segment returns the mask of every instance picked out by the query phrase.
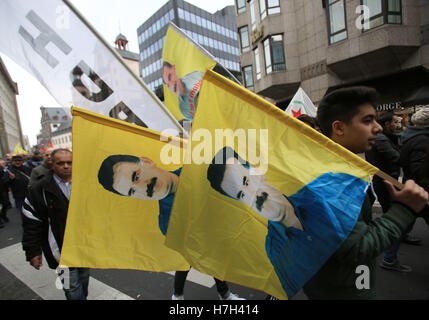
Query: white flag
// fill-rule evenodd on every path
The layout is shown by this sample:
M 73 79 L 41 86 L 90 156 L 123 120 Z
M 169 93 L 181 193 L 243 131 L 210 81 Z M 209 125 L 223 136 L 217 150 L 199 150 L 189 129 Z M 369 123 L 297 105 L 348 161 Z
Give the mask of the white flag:
M 89 24 L 67 0 L 0 0 L 0 7 L 0 50 L 10 58 L 37 78 L 63 107 L 77 106 L 88 110 L 160 131 L 171 129 L 182 130 L 180 125 L 151 90 L 130 69 L 122 59 Z
M 317 110 L 311 100 L 307 95 L 302 88 L 299 88 L 295 95 L 292 99 L 289 105 L 286 109 L 285 112 L 292 116 L 296 118 L 300 115 L 305 114 L 314 117 L 316 117 Z

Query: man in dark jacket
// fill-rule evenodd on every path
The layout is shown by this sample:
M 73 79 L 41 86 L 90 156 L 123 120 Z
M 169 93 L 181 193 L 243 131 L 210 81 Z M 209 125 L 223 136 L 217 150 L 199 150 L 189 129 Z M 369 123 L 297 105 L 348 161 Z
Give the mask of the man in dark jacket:
M 400 126 L 397 125 L 399 117 L 396 116 L 389 112 L 381 115 L 377 121 L 383 129 L 383 131 L 377 134 L 375 144 L 372 149 L 365 153 L 366 157 L 366 160 L 384 172 L 388 174 L 397 180 L 400 175 L 400 168 L 399 161 L 400 157 L 399 148 L 396 143 L 396 137 L 393 132 L 400 130 Z M 404 272 L 411 272 L 412 268 L 409 266 L 400 264 L 397 255 L 402 239 L 400 239 L 392 245 L 392 247 L 385 251 L 383 259 L 380 265 L 381 267 L 386 269 Z M 373 185 L 375 193 L 384 213 L 390 208 L 392 201 L 388 189 L 381 177 L 375 176 L 373 180 Z M 412 225 L 411 225 L 404 235 L 410 231 L 411 231 Z
M 27 188 L 30 177 L 31 171 L 28 167 L 24 166 L 24 160 L 20 155 L 16 155 L 12 157 L 12 165 L 7 168 L 8 175 L 4 178 L 6 183 L 11 188 L 13 196 L 15 200 L 15 205 L 18 210 L 22 215 L 22 208 L 24 200 L 27 195 Z
M 428 165 L 429 155 L 429 106 L 420 110 L 412 116 L 411 120 L 413 125 L 406 128 L 407 129 L 403 132 L 402 141 L 403 143 L 400 152 L 400 162 L 404 171 L 404 181 L 411 179 L 415 180 L 419 185 L 423 187 L 429 192 L 429 169 Z M 424 209 L 428 210 L 429 208 L 427 207 Z
M 44 153 L 43 158 L 44 158 L 43 162 L 32 170 L 28 187 L 31 188 L 31 187 L 37 180 L 41 179 L 50 171 L 52 163 L 50 156 L 53 150 L 54 149 L 49 149 Z
M 36 182 L 29 190 L 28 196 L 25 200 L 23 211 L 23 227 L 24 231 L 22 243 L 27 259 L 33 267 L 38 270 L 42 265 L 42 251 L 51 269 L 57 268 L 60 260 L 60 250 L 62 247 L 67 216 L 71 187 L 72 159 L 72 155 L 70 151 L 66 149 L 57 149 L 52 154 L 52 170 L 42 179 Z M 88 293 L 89 273 L 89 269 L 85 268 L 70 268 L 68 271 L 69 279 L 68 286 L 63 287 L 67 300 L 86 300 Z
M 41 155 L 39 150 L 35 150 L 33 153 L 33 154 L 30 159 L 29 159 L 25 162 L 25 166 L 29 168 L 31 173 L 34 168 L 38 166 L 42 163 L 43 159 Z
M 2 206 L 2 208 L 0 212 L 0 228 L 5 222 L 9 222 L 9 219 L 7 217 L 7 210 L 11 207 L 9 199 L 8 190 L 8 186 L 6 182 L 8 174 L 5 170 L 6 168 L 6 162 L 2 159 L 0 159 L 0 202 Z
M 360 215 L 354 228 L 340 247 L 304 287 L 305 294 L 311 299 L 372 299 L 376 298 L 375 283 L 375 267 L 376 257 L 392 245 L 394 241 L 400 238 L 404 230 L 413 222 L 428 200 L 429 196 L 427 192 L 413 181 L 409 179 L 402 190 L 397 191 L 390 182 L 386 182 L 393 200 L 391 206 L 383 216 L 373 220 L 371 208 L 372 204 L 367 195 L 364 201 Z M 322 133 L 355 154 L 369 151 L 375 143 L 376 136 L 382 129 L 375 119 L 376 113 L 375 108 L 377 95 L 375 90 L 365 87 L 353 87 L 336 90 L 324 97 L 317 110 L 317 117 Z M 359 282 L 360 278 L 365 280 Z

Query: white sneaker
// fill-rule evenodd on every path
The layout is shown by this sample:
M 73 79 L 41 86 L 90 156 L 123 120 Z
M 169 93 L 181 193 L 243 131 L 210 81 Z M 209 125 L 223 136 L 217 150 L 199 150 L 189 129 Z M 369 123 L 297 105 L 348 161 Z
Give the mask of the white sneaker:
M 220 295 L 219 294 L 219 299 L 222 300 L 245 300 L 247 299 L 243 298 L 240 297 L 236 294 L 230 292 L 228 296 L 224 298 Z
M 176 296 L 177 295 L 173 294 L 171 299 L 174 300 L 184 300 L 184 295 L 180 295 Z

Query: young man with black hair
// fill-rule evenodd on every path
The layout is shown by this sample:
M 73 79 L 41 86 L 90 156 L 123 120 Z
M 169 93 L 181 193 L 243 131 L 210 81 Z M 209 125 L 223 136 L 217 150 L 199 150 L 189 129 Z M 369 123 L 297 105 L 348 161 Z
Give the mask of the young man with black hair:
M 390 182 L 385 181 L 392 198 L 392 205 L 383 216 L 372 220 L 372 203 L 367 195 L 365 199 L 358 220 L 349 236 L 340 247 L 304 287 L 305 294 L 311 299 L 376 299 L 375 280 L 375 258 L 401 237 L 404 230 L 412 223 L 428 201 L 428 193 L 413 181 L 409 179 L 402 190 L 396 190 Z M 376 104 L 377 94 L 375 90 L 367 87 L 351 87 L 337 90 L 324 97 L 318 108 L 317 117 L 322 133 L 345 148 L 354 153 L 361 153 L 369 151 L 374 145 L 377 134 L 383 129 L 376 121 Z M 356 271 L 359 266 L 366 266 L 369 270 L 369 286 L 359 290 L 357 285 L 358 275 Z

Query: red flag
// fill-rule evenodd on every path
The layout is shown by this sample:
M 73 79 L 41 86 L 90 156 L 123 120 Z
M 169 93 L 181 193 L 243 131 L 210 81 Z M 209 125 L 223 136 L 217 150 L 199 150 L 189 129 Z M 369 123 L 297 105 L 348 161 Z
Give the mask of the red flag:
M 49 142 L 48 145 L 49 148 L 53 148 L 53 146 L 52 142 Z

